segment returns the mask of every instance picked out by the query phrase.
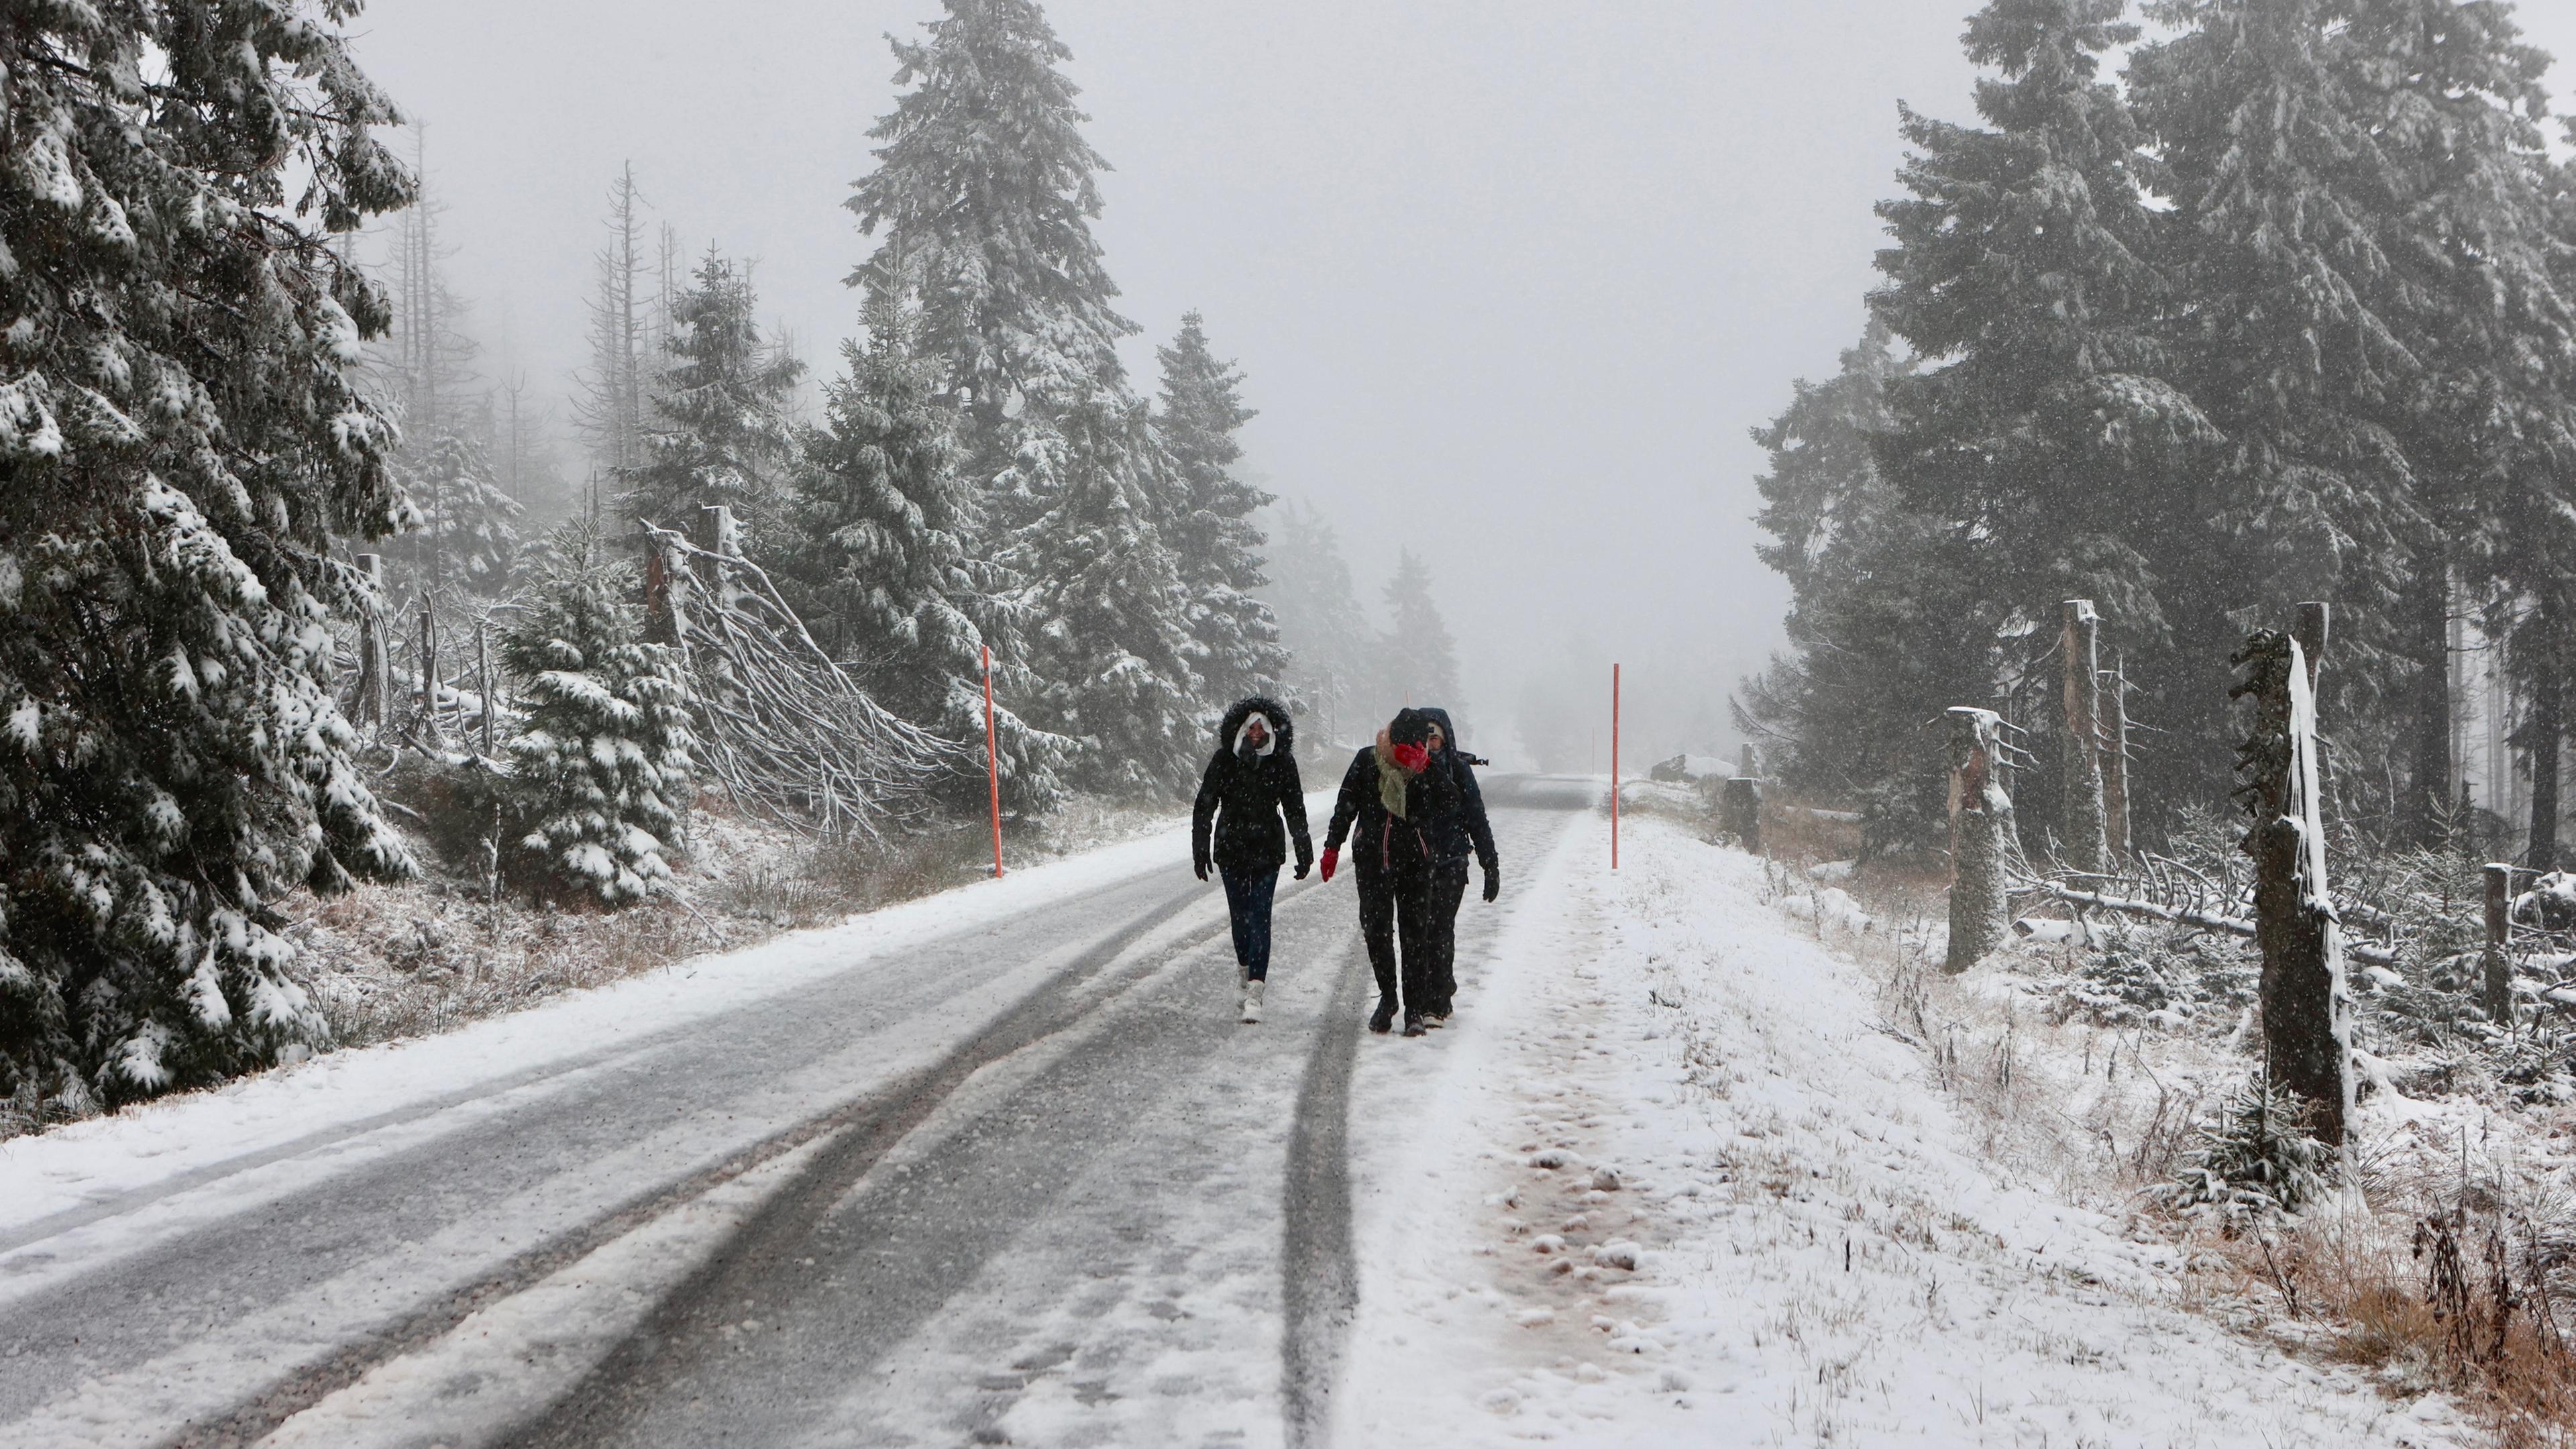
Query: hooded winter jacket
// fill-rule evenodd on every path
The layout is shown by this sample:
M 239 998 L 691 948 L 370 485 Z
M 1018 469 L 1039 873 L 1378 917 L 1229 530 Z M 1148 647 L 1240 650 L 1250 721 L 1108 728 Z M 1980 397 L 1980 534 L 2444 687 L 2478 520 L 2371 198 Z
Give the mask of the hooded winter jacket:
M 1457 826 L 1454 817 L 1462 806 L 1457 776 L 1434 756 L 1432 765 L 1412 777 L 1405 785 L 1405 809 L 1401 819 L 1388 809 L 1381 792 L 1381 770 L 1375 745 L 1359 749 L 1345 775 L 1328 829 L 1326 849 L 1338 849 L 1346 838 L 1351 841 L 1354 864 L 1365 871 L 1411 871 L 1426 867 L 1437 858 L 1432 843 Z M 1420 744 L 1427 736 L 1431 717 L 1419 710 L 1401 711 L 1388 732 L 1394 744 Z
M 1455 727 L 1446 709 L 1427 706 L 1420 711 L 1440 727 L 1445 748 L 1434 757 L 1435 764 L 1444 763 L 1456 781 L 1460 797 L 1459 808 L 1443 819 L 1429 841 L 1434 858 L 1445 862 L 1463 862 L 1471 850 L 1482 868 L 1489 874 L 1498 869 L 1498 856 L 1489 820 L 1473 767 L 1468 764 Z
M 1285 859 L 1292 840 L 1301 876 L 1314 859 L 1299 772 L 1293 757 L 1294 726 L 1286 707 L 1274 700 L 1254 696 L 1238 702 L 1226 713 L 1217 730 L 1217 748 L 1203 775 L 1193 811 L 1193 858 L 1203 872 L 1210 864 L 1251 872 L 1276 869 Z M 1267 719 L 1271 740 L 1267 750 L 1253 752 L 1243 740 L 1247 721 L 1257 712 Z

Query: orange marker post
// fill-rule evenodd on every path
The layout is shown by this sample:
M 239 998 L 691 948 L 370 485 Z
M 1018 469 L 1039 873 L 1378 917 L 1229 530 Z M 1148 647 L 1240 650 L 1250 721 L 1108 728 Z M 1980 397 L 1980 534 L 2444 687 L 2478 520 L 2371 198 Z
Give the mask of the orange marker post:
M 1004 874 L 998 784 L 998 764 L 992 672 L 989 644 L 982 649 L 988 752 L 988 781 L 994 861 L 993 874 L 996 879 Z
M 1620 665 L 1614 662 L 1613 671 L 1611 771 L 1612 777 L 1611 814 L 1611 868 L 1615 871 L 1618 867 L 1620 707 Z

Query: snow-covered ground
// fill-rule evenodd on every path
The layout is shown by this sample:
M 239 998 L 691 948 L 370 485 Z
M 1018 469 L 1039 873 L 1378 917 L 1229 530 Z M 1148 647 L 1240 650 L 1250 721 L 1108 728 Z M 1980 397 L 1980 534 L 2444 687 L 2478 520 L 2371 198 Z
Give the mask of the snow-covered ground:
M 1766 901 L 1761 864 L 1652 817 L 1628 823 L 1620 872 L 1610 873 L 1597 832 L 1571 836 L 1531 887 L 1536 898 L 1491 961 L 1469 964 L 1457 1023 L 1424 1053 L 1364 1053 L 1354 1086 L 1353 1167 L 1362 1296 L 1339 1413 L 1344 1444 L 1882 1444 L 2181 1446 L 2476 1443 L 2476 1433 L 2438 1396 L 2396 1401 L 2350 1372 L 2310 1367 L 2190 1312 L 2170 1250 L 2125 1239 L 2111 1221 L 2012 1183 L 1980 1157 L 1914 1048 L 1883 1027 L 1865 971 L 1818 942 L 1813 925 Z

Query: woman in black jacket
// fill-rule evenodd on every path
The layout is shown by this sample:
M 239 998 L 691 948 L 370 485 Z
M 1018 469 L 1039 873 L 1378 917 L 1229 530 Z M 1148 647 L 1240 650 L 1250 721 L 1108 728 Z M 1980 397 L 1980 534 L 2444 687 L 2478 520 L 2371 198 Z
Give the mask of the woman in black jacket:
M 1295 878 L 1304 879 L 1313 861 L 1303 790 L 1293 755 L 1294 725 L 1286 708 L 1274 700 L 1255 696 L 1239 702 L 1228 711 L 1218 728 L 1218 747 L 1203 776 L 1193 812 L 1193 855 L 1197 877 L 1205 881 L 1213 864 L 1223 881 L 1238 961 L 1244 974 L 1238 1017 L 1247 1024 L 1261 1020 L 1271 938 L 1272 909 L 1277 877 L 1292 840 L 1296 851 Z
M 1325 842 L 1324 879 L 1332 879 L 1345 838 L 1351 843 L 1362 933 L 1380 994 L 1368 1028 L 1381 1034 L 1390 1028 L 1401 998 L 1405 1036 L 1423 1035 L 1426 1015 L 1437 999 L 1434 885 L 1440 846 L 1462 804 L 1458 777 L 1428 750 L 1435 726 L 1424 712 L 1406 708 L 1381 732 L 1375 745 L 1359 750 L 1345 774 Z

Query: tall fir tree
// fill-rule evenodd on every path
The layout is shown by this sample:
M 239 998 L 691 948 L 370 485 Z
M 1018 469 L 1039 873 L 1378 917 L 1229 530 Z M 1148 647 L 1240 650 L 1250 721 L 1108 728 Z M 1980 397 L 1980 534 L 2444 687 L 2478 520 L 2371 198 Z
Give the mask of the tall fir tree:
M 640 461 L 627 477 L 626 514 L 665 527 L 695 532 L 706 507 L 731 506 L 753 551 L 766 553 L 777 543 L 787 475 L 796 453 L 794 427 L 787 413 L 804 364 L 765 344 L 757 318 L 757 294 L 748 271 L 710 248 L 673 304 L 667 355 L 648 403 L 651 416 Z
M 416 518 L 396 555 L 409 559 L 417 586 L 432 591 L 460 588 L 488 595 L 498 590 L 508 578 L 519 547 L 518 522 L 524 511 L 496 482 L 481 440 L 458 429 L 441 430 L 425 448 L 404 447 L 401 473 Z
M 384 294 L 348 266 L 330 239 L 410 200 L 410 178 L 373 132 L 399 117 L 351 58 L 340 23 L 350 11 L 167 0 L 161 4 L 16 7 L 5 29 L 8 112 L 0 137 L 0 306 L 17 324 L 0 333 L 0 617 L 0 1092 L 24 1110 L 76 1109 L 219 1080 L 326 1034 L 319 1012 L 288 971 L 296 950 L 276 929 L 284 893 L 406 871 L 409 857 L 379 817 L 331 692 L 331 613 L 357 602 L 358 577 L 332 554 L 337 537 L 383 535 L 400 507 L 386 462 L 394 426 L 353 384 L 361 346 L 389 322 Z
M 982 653 L 991 637 L 1008 633 L 1011 613 L 993 593 L 990 565 L 970 552 L 968 540 L 979 532 L 978 503 L 958 477 L 953 413 L 940 404 L 944 369 L 915 351 L 915 318 L 898 292 L 880 291 L 869 297 L 866 344 L 844 343 L 844 376 L 825 387 L 824 421 L 806 437 L 786 561 L 797 605 L 823 648 L 855 670 L 879 703 L 951 740 L 975 740 L 983 735 Z M 1043 809 L 1061 793 L 1058 773 L 1068 742 L 1032 727 L 1011 707 L 996 708 L 996 746 L 1008 802 L 1017 810 Z M 1015 662 L 1025 649 L 1004 648 L 994 682 L 1004 701 L 1031 697 L 1033 677 Z M 985 783 L 979 766 L 965 793 L 980 795 Z
M 1186 590 L 1157 530 L 1157 516 L 1171 482 L 1156 471 L 1167 466 L 1143 404 L 1104 391 L 1059 411 L 1045 428 L 1030 431 L 996 501 L 1018 519 L 1004 563 L 1018 583 L 1017 613 L 1027 631 L 1045 728 L 1080 742 L 1069 777 L 1084 788 L 1112 794 L 1179 799 L 1196 785 L 1208 705 L 1186 623 Z
M 1090 228 L 1102 209 L 1095 176 L 1109 167 L 1082 135 L 1077 88 L 1058 68 L 1072 58 L 1033 0 L 944 0 L 944 17 L 928 23 L 923 41 L 892 40 L 898 85 L 911 87 L 873 130 L 878 164 L 845 203 L 879 245 L 849 280 L 855 286 L 912 290 L 921 300 L 920 348 L 944 364 L 948 386 L 962 391 L 965 416 L 960 432 L 969 478 L 981 486 L 1018 462 L 1023 415 L 1043 426 L 1059 410 L 1088 406 L 1093 393 L 1126 385 L 1115 345 L 1137 329 L 1112 307 L 1117 294 Z
M 1420 557 L 1407 548 L 1400 550 L 1397 566 L 1383 591 L 1385 628 L 1381 644 L 1383 701 L 1388 713 L 1406 705 L 1443 707 L 1455 714 L 1464 712 L 1454 640 L 1438 606 L 1429 569 Z
M 1876 260 L 1887 282 L 1870 300 L 1891 331 L 1939 367 L 1879 373 L 1889 413 L 1877 440 L 1882 474 L 1908 508 L 1951 529 L 1945 549 L 2008 628 L 2047 627 L 2066 598 L 2093 599 L 2108 622 L 2108 641 L 2160 689 L 2140 707 L 2164 728 L 2144 799 L 2186 803 L 2233 758 L 2225 711 L 2226 606 L 2244 602 L 2221 585 L 2235 559 L 2211 527 L 2190 464 L 2218 438 L 2196 402 L 2177 385 L 2161 326 L 2176 296 L 2161 267 L 2165 230 L 2145 191 L 2158 175 L 2125 99 L 2100 72 L 2104 54 L 2139 37 L 2125 0 L 1993 0 L 1968 20 L 1967 57 L 1985 69 L 1974 98 L 1983 126 L 1952 124 L 1905 111 L 1905 197 L 1879 205 L 1895 243 Z M 1920 618 L 1916 648 L 1967 648 L 1980 663 L 1991 650 L 1985 641 L 1959 639 L 1952 621 Z M 1981 690 L 1930 706 L 1990 703 Z M 1785 418 L 1779 439 L 1794 439 L 1806 425 Z
M 1318 744 L 1351 742 L 1373 705 L 1370 693 L 1375 666 L 1373 629 L 1355 591 L 1351 570 L 1332 525 L 1312 505 L 1290 497 L 1270 511 L 1268 581 L 1261 594 L 1275 615 L 1288 661 L 1286 700 L 1302 716 L 1320 724 L 1309 735 Z
M 1255 513 L 1275 499 L 1235 474 L 1244 452 L 1236 435 L 1255 414 L 1241 399 L 1241 370 L 1213 355 L 1199 312 L 1186 313 L 1174 342 L 1157 351 L 1162 366 L 1161 407 L 1155 418 L 1157 436 L 1171 459 L 1178 493 L 1164 531 L 1188 597 L 1188 620 L 1209 701 L 1217 704 L 1278 690 L 1287 662 L 1277 621 L 1257 593 L 1264 585 L 1263 534 Z
M 1828 383 L 1797 383 L 1788 409 L 1752 435 L 1771 463 L 1756 483 L 1765 504 L 1756 520 L 1775 540 L 1757 551 L 1792 587 L 1787 632 L 1793 651 L 1741 686 L 1734 701 L 1737 725 L 1762 744 L 1767 770 L 1793 787 L 1859 805 L 1873 850 L 1924 847 L 1940 838 L 1946 815 L 1940 738 L 1919 726 L 1953 705 L 1997 706 L 2000 639 L 2011 605 L 1988 595 L 1970 561 L 1975 540 L 1935 512 L 1911 508 L 1878 466 L 1882 437 L 1896 425 L 1889 394 L 1912 370 L 1892 354 L 1888 326 L 1874 320 Z
M 2494 500 L 2478 436 L 2498 413 L 2499 364 L 2526 345 L 2533 306 L 2522 218 L 2496 195 L 2517 185 L 2509 154 L 2522 143 L 2509 109 L 2528 85 L 2503 6 L 2373 0 L 2160 0 L 2148 13 L 2173 32 L 2135 53 L 2128 73 L 2136 108 L 2167 171 L 2173 238 L 2168 271 L 2191 300 L 2168 325 L 2183 384 L 2227 441 L 2203 472 L 2217 527 L 2244 542 L 2244 554 L 2221 583 L 2241 610 L 2272 611 L 2299 597 L 2329 598 L 2337 606 L 2333 715 L 2354 720 L 2404 718 L 2404 735 L 2347 734 L 2341 780 L 2354 789 L 2393 775 L 2406 780 L 2398 825 L 2420 842 L 2438 843 L 2453 813 L 2449 644 L 2452 622 L 2486 573 L 2473 525 Z

